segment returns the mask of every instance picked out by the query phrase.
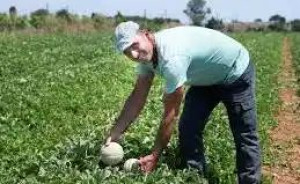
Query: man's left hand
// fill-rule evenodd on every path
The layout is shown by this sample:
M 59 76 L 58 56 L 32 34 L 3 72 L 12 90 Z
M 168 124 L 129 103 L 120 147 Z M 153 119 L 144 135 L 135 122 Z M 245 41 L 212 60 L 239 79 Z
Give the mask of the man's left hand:
M 139 160 L 140 167 L 141 171 L 146 172 L 144 173 L 149 173 L 153 171 L 156 167 L 157 163 L 159 159 L 157 155 L 153 154 L 151 154 L 144 157 L 141 157 Z

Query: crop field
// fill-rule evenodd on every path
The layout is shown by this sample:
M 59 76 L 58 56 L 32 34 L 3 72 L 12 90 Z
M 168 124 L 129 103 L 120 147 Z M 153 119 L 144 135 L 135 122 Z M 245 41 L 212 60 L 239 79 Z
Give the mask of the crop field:
M 297 79 L 299 85 L 298 86 L 298 96 L 300 96 L 300 46 L 299 48 L 300 42 L 300 35 L 295 33 L 290 36 L 290 37 L 292 44 L 292 52 L 294 64 L 294 67 L 296 71 Z
M 99 162 L 99 152 L 104 139 L 132 89 L 135 80 L 134 63 L 130 61 L 115 51 L 112 33 L 77 33 L 75 34 L 50 34 L 42 35 L 0 34 L 0 183 L 55 183 L 59 184 L 90 183 L 112 184 L 127 183 L 153 183 L 157 184 L 176 183 L 202 183 L 202 178 L 194 171 L 176 169 L 178 151 L 177 146 L 177 129 L 175 129 L 170 143 L 167 150 L 163 155 L 155 172 L 148 175 L 137 173 L 124 173 L 122 166 L 106 167 Z M 264 164 L 271 163 L 273 159 L 269 152 L 269 144 L 267 130 L 276 124 L 273 114 L 279 104 L 277 78 L 280 65 L 283 34 L 275 33 L 244 33 L 232 35 L 249 49 L 252 59 L 256 66 L 257 81 L 257 105 L 260 139 Z M 223 106 L 219 105 L 215 110 L 205 130 L 205 143 L 206 153 L 209 169 L 209 180 L 214 183 L 234 183 L 236 178 L 235 172 L 234 149 L 233 138 L 230 131 L 226 114 Z M 151 90 L 146 106 L 137 120 L 126 133 L 121 143 L 125 152 L 125 158 L 137 157 L 148 154 L 152 148 L 161 117 L 162 109 L 162 95 L 164 82 L 161 78 L 157 77 Z M 300 39 L 298 35 L 296 44 L 300 44 Z M 300 60 L 298 60 L 298 69 L 300 74 Z M 300 56 L 300 49 L 294 51 Z

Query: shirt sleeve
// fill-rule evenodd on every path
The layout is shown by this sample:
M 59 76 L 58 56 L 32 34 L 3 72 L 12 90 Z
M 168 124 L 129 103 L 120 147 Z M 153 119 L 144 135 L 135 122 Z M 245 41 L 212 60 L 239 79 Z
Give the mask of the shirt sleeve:
M 172 57 L 167 63 L 163 69 L 163 77 L 164 77 L 166 81 L 165 88 L 165 92 L 168 94 L 175 92 L 176 89 L 184 85 L 184 84 L 187 80 L 187 71 L 190 64 L 190 57 L 186 56 L 175 56 L 177 57 Z
M 138 63 L 138 64 L 135 68 L 135 73 L 136 71 L 137 75 L 148 75 L 153 73 L 153 72 L 150 67 L 144 64 L 140 63 Z

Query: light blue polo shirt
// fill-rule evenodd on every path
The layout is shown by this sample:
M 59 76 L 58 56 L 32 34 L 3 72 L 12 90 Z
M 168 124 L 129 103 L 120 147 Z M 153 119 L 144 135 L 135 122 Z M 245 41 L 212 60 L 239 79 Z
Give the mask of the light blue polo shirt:
M 163 30 L 154 34 L 158 55 L 158 66 L 154 69 L 151 63 L 147 64 L 139 63 L 136 70 L 139 75 L 146 75 L 153 72 L 162 76 L 166 80 L 165 91 L 167 94 L 174 92 L 179 87 L 185 84 L 195 86 L 207 86 L 227 83 L 231 83 L 238 79 L 243 74 L 249 63 L 249 53 L 240 43 L 228 36 L 218 31 L 201 27 L 185 26 Z

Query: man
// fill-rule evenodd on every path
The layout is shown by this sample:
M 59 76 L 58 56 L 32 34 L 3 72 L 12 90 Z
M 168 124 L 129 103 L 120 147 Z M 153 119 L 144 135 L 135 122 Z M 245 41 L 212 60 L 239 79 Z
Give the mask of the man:
M 134 88 L 127 100 L 122 111 L 110 133 L 107 142 L 117 141 L 142 110 L 144 105 L 155 74 L 161 75 L 166 81 L 164 100 L 164 110 L 159 131 L 151 154 L 140 159 L 141 169 L 145 172 L 151 172 L 155 167 L 163 150 L 168 144 L 173 126 L 179 112 L 179 108 L 184 95 L 184 85 L 190 86 L 185 96 L 185 102 L 179 125 L 179 147 L 184 165 L 196 168 L 201 172 L 205 172 L 205 160 L 202 134 L 207 120 L 215 106 L 220 102 L 225 103 L 236 148 L 236 162 L 239 184 L 259 183 L 261 174 L 260 151 L 256 125 L 255 88 L 255 82 L 254 65 L 250 62 L 249 53 L 242 45 L 233 39 L 217 31 L 200 27 L 186 26 L 168 29 L 155 33 L 139 29 L 139 25 L 131 21 L 119 24 L 115 31 L 118 50 L 122 52 L 129 58 L 138 63 L 137 69 L 138 77 Z

